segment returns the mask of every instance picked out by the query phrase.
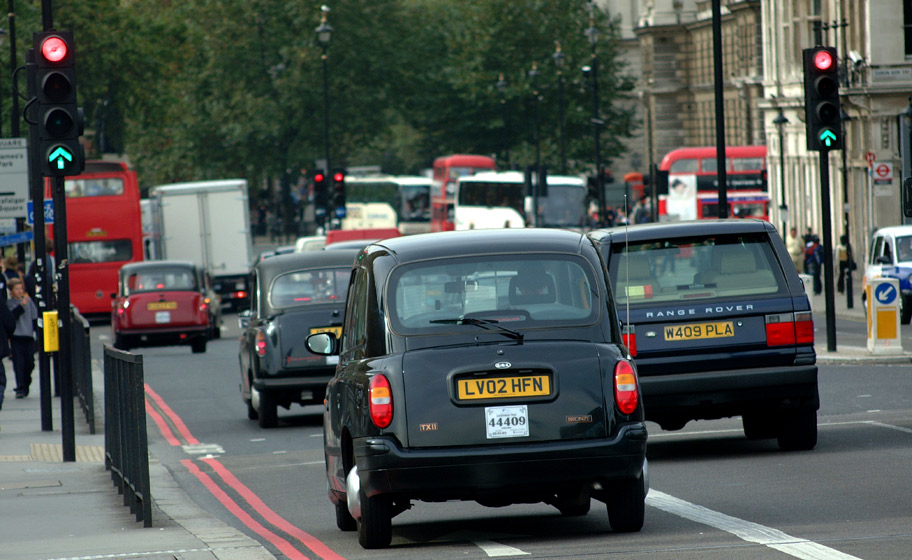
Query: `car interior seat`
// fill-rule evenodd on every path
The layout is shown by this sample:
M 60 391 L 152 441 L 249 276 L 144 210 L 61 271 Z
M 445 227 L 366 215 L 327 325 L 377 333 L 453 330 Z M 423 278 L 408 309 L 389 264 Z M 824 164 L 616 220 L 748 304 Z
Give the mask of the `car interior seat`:
M 552 303 L 556 301 L 556 290 L 555 283 L 550 274 L 545 273 L 545 289 L 543 293 L 527 294 L 520 293 L 519 286 L 520 283 L 519 276 L 513 276 L 510 280 L 508 290 L 508 296 L 510 304 L 514 305 Z

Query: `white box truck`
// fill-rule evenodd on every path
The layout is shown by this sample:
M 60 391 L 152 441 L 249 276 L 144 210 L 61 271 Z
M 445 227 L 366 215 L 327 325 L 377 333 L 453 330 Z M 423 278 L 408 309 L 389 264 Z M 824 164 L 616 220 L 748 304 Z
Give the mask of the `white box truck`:
M 249 290 L 249 268 L 253 259 L 248 200 L 248 186 L 245 179 L 190 182 L 157 186 L 149 190 L 155 233 L 155 258 L 172 260 L 189 260 L 202 266 L 211 276 L 214 290 L 220 295 L 223 309 L 236 309 L 246 307 Z

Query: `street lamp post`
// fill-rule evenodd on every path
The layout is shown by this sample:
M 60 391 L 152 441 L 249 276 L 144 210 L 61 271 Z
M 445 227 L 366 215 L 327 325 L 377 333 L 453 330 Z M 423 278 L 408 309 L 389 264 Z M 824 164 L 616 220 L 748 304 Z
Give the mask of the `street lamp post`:
M 507 117 L 506 98 L 506 91 L 508 84 L 505 80 L 503 73 L 500 73 L 496 86 L 500 94 L 500 102 L 502 110 L 503 130 L 503 141 L 504 157 L 507 168 L 511 168 L 510 161 L 510 152 L 509 148 L 510 144 L 509 135 L 509 129 Z
M 594 3 L 590 2 L 589 6 L 590 16 L 590 26 L 585 32 L 590 42 L 592 50 L 591 57 L 591 65 L 583 68 L 583 72 L 591 79 L 593 96 L 593 115 L 591 122 L 593 126 L 594 144 L 594 153 L 597 195 L 598 199 L 599 225 L 603 224 L 606 215 L 605 200 L 600 154 L 600 128 L 604 122 L 599 118 L 598 63 L 596 49 L 600 33 L 595 25 Z M 625 206 L 629 207 L 629 200 Z
M 849 204 L 847 169 L 847 152 L 848 140 L 846 132 L 847 122 L 852 118 L 842 109 L 840 109 L 841 115 L 842 136 L 843 140 L 843 147 L 841 151 L 843 199 L 844 211 L 844 227 L 845 245 L 848 257 L 848 261 L 845 269 L 844 286 L 846 293 L 846 302 L 848 310 L 854 308 L 853 296 L 852 264 L 855 260 L 851 246 L 850 227 Z
M 539 208 L 538 201 L 540 189 L 538 182 L 540 175 L 541 162 L 540 139 L 540 97 L 539 92 L 536 86 L 537 79 L 540 73 L 537 67 L 537 63 L 533 61 L 532 66 L 528 73 L 535 105 L 535 129 L 534 133 L 535 153 L 535 170 L 531 177 L 533 205 L 533 223 L 534 227 L 539 227 Z
M 333 28 L 327 22 L 327 15 L 329 8 L 324 5 L 321 9 L 321 23 L 316 29 L 316 39 L 322 50 L 323 95 L 324 109 L 324 137 L 325 159 L 325 173 L 328 177 L 332 172 L 330 154 L 330 139 L 329 132 L 330 128 L 328 82 L 327 51 L 332 38 Z M 327 217 L 330 213 L 327 211 Z
M 560 42 L 556 42 L 556 50 L 552 56 L 557 70 L 558 86 L 558 125 L 560 161 L 561 165 L 560 170 L 564 176 L 567 172 L 566 147 L 565 142 L 564 119 L 563 83 L 562 70 L 565 56 L 561 51 L 561 47 Z
M 788 212 L 788 207 L 786 201 L 785 176 L 785 158 L 784 127 L 790 122 L 785 116 L 781 106 L 773 123 L 778 129 L 779 153 L 780 187 L 780 203 L 779 208 L 782 221 L 782 237 L 786 238 L 787 234 Z

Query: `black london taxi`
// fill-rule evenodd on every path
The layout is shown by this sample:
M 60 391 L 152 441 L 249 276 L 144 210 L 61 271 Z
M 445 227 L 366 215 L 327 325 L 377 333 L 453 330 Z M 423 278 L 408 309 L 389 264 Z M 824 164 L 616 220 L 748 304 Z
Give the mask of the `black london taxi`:
M 778 438 L 779 447 L 785 450 L 811 450 L 817 442 L 816 412 L 819 404 L 813 322 L 808 296 L 780 236 L 767 220 L 733 219 L 649 224 L 600 230 L 588 234 L 598 245 L 607 268 L 628 348 L 636 361 L 646 407 L 646 417 L 666 430 L 680 429 L 689 421 L 741 416 L 745 435 L 751 439 Z
M 352 261 L 357 251 L 292 253 L 274 256 L 260 261 L 253 269 L 249 310 L 241 311 L 238 316 L 242 331 L 239 342 L 240 388 L 242 399 L 247 406 L 248 418 L 258 421 L 262 428 L 272 428 L 278 424 L 278 406 L 289 410 L 292 404 L 309 405 L 323 403 L 326 385 L 334 371 L 338 358 L 312 355 L 305 347 L 305 337 L 312 333 L 328 331 L 340 333 Z
M 614 303 L 594 244 L 582 234 L 562 230 L 517 229 L 449 232 L 414 235 L 378 241 L 364 248 L 354 262 L 341 338 L 332 332 L 309 335 L 308 347 L 316 353 L 340 359 L 327 391 L 324 430 L 329 499 L 335 506 L 338 528 L 358 531 L 360 544 L 367 549 L 391 544 L 393 517 L 411 507 L 411 501 L 473 500 L 492 508 L 517 503 L 548 503 L 567 516 L 587 514 L 592 497 L 606 503 L 610 528 L 623 533 L 641 530 L 648 479 L 645 455 L 647 435 L 635 366 L 625 356 Z
M 193 353 L 205 353 L 208 340 L 219 337 L 222 320 L 219 299 L 210 284 L 208 275 L 198 266 L 190 261 L 174 260 L 161 260 L 130 263 L 122 266 L 118 274 L 118 292 L 113 295 L 111 324 L 115 347 L 124 350 L 146 346 L 189 345 Z

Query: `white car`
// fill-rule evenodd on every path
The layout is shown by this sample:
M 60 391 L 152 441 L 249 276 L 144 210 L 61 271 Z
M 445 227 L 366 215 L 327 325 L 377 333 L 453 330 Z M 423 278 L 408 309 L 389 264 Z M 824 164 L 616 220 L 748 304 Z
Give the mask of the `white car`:
M 902 324 L 909 324 L 912 319 L 912 283 L 909 278 L 912 273 L 912 225 L 903 225 L 883 228 L 876 231 L 872 240 L 863 280 L 862 297 L 863 304 L 866 299 L 864 290 L 870 280 L 883 277 L 890 278 L 895 278 L 899 281 L 901 297 L 900 301 L 901 319 Z

